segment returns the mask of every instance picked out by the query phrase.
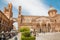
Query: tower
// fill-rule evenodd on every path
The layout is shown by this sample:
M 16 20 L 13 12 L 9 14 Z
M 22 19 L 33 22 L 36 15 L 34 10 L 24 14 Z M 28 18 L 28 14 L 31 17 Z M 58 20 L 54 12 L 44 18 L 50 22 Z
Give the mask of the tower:
M 10 19 L 13 15 L 12 10 L 12 3 L 9 3 L 8 6 L 9 13 Z
M 12 3 L 9 3 L 8 6 L 8 8 L 5 7 L 4 9 L 4 13 L 8 18 L 8 19 L 12 18 L 13 15 L 12 10 Z
M 19 8 L 18 12 L 19 10 L 18 15 L 18 31 L 20 29 L 21 23 L 21 16 L 22 18 L 21 11 L 21 6 L 19 6 L 18 10 Z
M 48 12 L 49 16 L 52 17 L 56 16 L 57 12 L 57 11 L 54 7 L 50 6 L 50 8 Z

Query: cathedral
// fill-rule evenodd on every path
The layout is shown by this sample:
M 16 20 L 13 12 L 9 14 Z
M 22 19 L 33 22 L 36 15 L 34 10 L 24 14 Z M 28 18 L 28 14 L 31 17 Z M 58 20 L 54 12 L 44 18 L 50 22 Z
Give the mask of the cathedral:
M 33 16 L 29 15 L 31 16 L 26 15 L 22 15 L 22 9 L 21 11 L 22 7 L 20 6 L 19 5 L 18 12 L 18 18 L 13 18 L 12 6 L 11 2 L 9 5 L 8 3 L 8 8 L 5 7 L 4 10 L 4 12 L 0 11 L 0 28 L 1 30 L 0 31 L 11 31 L 13 29 L 14 25 L 13 24 L 14 22 L 18 22 L 18 30 L 23 26 L 28 26 L 29 28 L 35 30 L 33 31 L 42 32 L 60 32 L 60 14 L 58 14 L 57 10 L 53 7 L 51 6 L 49 10 L 48 11 L 48 15 L 50 16 Z
M 5 31 L 3 32 L 8 32 L 6 31 L 10 32 L 13 28 L 13 15 L 12 8 L 12 4 L 10 3 L 9 2 L 8 7 L 4 7 L 4 11 L 1 11 L 0 9 L 0 32 Z
M 60 32 L 60 14 L 58 14 L 56 9 L 55 8 L 51 6 L 49 10 L 48 11 L 48 15 L 50 16 L 32 16 L 22 15 L 21 12 L 21 6 L 19 6 L 19 12 L 17 20 L 18 20 L 18 29 L 20 29 L 20 27 L 25 26 L 27 26 L 34 30 L 38 32 Z

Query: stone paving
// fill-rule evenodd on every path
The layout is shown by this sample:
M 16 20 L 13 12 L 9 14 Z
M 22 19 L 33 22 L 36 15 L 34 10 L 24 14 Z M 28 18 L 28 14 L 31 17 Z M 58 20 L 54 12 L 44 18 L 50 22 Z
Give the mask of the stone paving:
M 36 40 L 60 40 L 60 32 L 55 32 L 57 33 L 38 33 L 36 37 Z
M 14 37 L 8 40 L 15 40 L 15 37 L 17 37 L 17 40 L 21 40 L 21 33 L 17 33 L 19 34 Z
M 57 33 L 38 33 L 36 37 L 36 40 L 60 40 L 60 32 L 55 32 Z M 19 39 L 17 40 L 21 40 L 21 33 L 17 33 L 19 34 L 17 35 L 11 39 L 8 40 L 16 40 L 13 38 L 17 37 Z

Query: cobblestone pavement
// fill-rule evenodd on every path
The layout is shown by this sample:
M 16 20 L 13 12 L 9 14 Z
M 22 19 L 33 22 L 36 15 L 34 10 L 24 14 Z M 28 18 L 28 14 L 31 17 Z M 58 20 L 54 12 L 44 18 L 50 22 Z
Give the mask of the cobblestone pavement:
M 36 40 L 60 40 L 60 32 L 55 32 L 57 33 L 38 33 L 36 37 Z
M 36 37 L 36 40 L 60 40 L 60 32 L 55 32 L 57 33 L 38 33 Z M 8 40 L 16 40 L 13 38 L 17 37 L 18 40 L 21 40 L 20 36 L 21 38 L 21 34 L 19 33 L 17 33 L 19 34 L 14 37 Z
M 21 39 L 21 35 L 22 34 L 18 33 L 19 34 L 8 40 L 15 40 L 15 37 L 17 37 L 17 40 L 20 40 Z

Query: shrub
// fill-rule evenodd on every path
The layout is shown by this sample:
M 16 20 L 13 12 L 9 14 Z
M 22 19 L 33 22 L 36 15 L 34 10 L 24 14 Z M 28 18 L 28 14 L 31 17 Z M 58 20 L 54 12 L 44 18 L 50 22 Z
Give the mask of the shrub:
M 32 37 L 30 31 L 29 27 L 21 27 L 20 30 L 20 32 L 22 32 L 21 40 L 35 40 L 35 37 L 33 35 Z
M 21 40 L 35 40 L 35 37 L 33 36 L 27 37 L 23 36 L 22 35 Z
M 30 31 L 29 27 L 25 26 L 20 28 L 20 32 Z
M 29 31 L 26 31 L 21 34 L 24 35 L 26 37 L 32 36 L 31 35 Z

